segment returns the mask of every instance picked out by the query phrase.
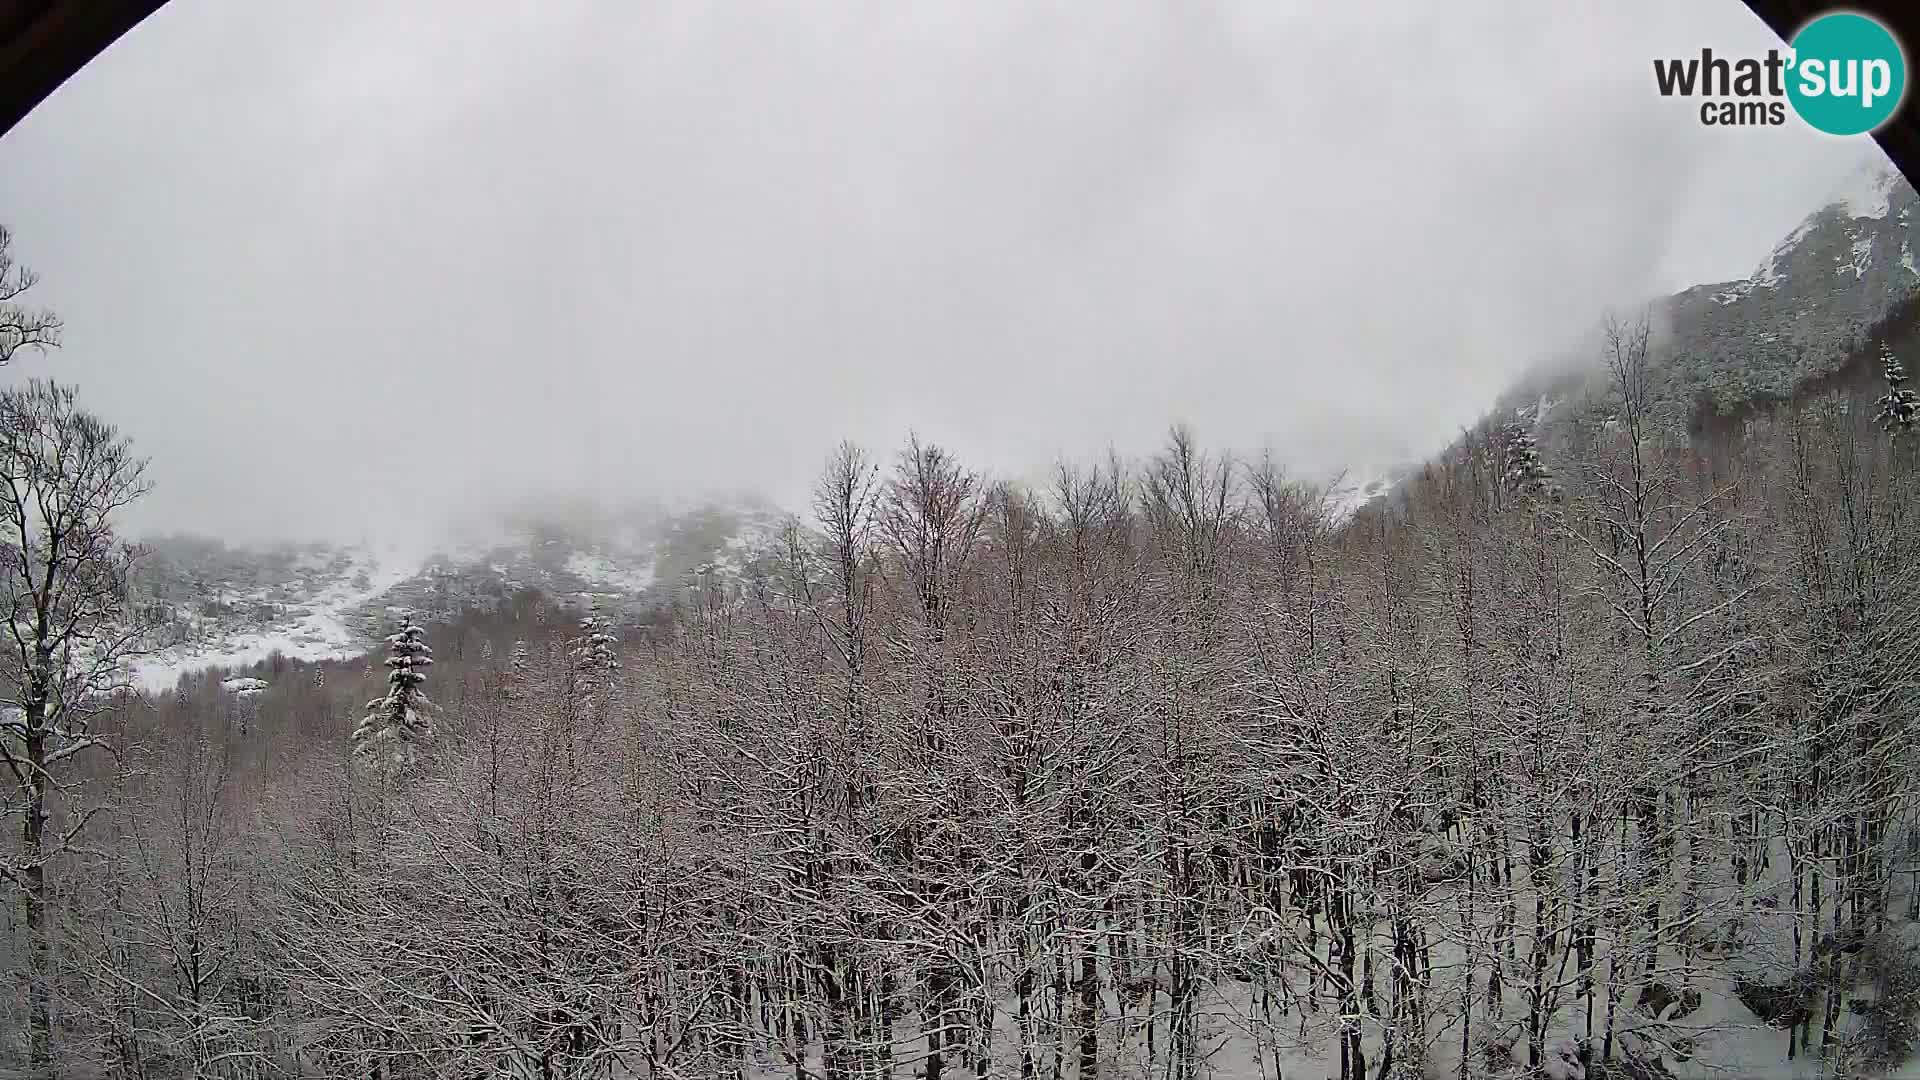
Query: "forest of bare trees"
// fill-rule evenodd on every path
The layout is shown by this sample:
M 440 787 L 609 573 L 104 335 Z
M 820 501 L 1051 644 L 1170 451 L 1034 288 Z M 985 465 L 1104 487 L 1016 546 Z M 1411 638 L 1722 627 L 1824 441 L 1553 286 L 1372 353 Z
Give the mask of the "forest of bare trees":
M 15 873 L 6 940 L 20 980 L 0 1022 L 5 1063 L 62 1076 L 165 1077 L 993 1077 L 1046 1078 L 1654 1076 L 1792 1057 L 1830 1075 L 1863 1075 L 1908 1057 L 1920 1014 L 1913 724 L 1920 643 L 1920 451 L 1861 399 L 1829 398 L 1753 419 L 1737 439 L 1689 447 L 1645 410 L 1645 328 L 1616 327 L 1606 357 L 1614 393 L 1552 446 L 1504 422 L 1472 431 L 1410 483 L 1402 505 L 1334 522 L 1323 494 L 1269 461 L 1209 452 L 1182 428 L 1148 461 L 1063 465 L 1040 491 L 992 482 L 918 439 L 885 460 L 841 446 L 771 569 L 743 583 L 694 582 L 663 624 L 621 631 L 554 607 L 396 633 L 393 650 L 357 663 L 274 664 L 266 692 L 237 696 L 194 676 L 162 701 L 119 696 L 87 734 L 114 751 L 62 780 L 45 829 L 69 839 L 44 893 Z M 406 754 L 357 753 L 349 733 L 363 713 L 361 744 L 399 738 Z

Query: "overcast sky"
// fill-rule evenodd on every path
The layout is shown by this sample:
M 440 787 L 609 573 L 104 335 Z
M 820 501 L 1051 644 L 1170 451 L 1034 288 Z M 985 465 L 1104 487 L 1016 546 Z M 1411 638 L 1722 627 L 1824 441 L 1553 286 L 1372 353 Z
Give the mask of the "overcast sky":
M 158 483 L 135 524 L 245 537 L 374 534 L 536 489 L 624 496 L 752 486 L 791 498 L 840 437 L 891 449 L 911 427 L 997 474 L 1156 442 L 1169 421 L 1189 420 L 1209 443 L 1273 450 L 1305 471 L 1393 462 L 1429 452 L 1481 412 L 1515 374 L 1621 300 L 1744 275 L 1872 146 L 1786 129 L 1705 129 L 1690 105 L 1656 96 L 1652 56 L 1763 49 L 1778 41 L 1736 0 L 1470 4 L 1443 23 L 1430 5 L 992 0 L 744 2 L 174 0 L 83 70 L 0 142 L 0 213 L 69 329 L 64 350 L 16 361 L 4 379 L 55 374 L 136 439 Z

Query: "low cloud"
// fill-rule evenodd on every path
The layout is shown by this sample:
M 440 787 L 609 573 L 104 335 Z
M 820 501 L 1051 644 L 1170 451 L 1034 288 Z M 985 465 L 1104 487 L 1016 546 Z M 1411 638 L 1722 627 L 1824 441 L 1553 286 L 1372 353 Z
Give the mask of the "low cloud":
M 537 492 L 617 499 L 753 487 L 792 500 L 838 438 L 890 448 L 912 428 L 992 470 L 1018 476 L 1059 456 L 1149 448 L 1171 420 L 1191 421 L 1210 442 L 1274 451 L 1307 471 L 1389 462 L 1431 451 L 1513 379 L 1618 303 L 1745 273 L 1869 147 L 1788 128 L 1715 131 L 1652 89 L 1653 56 L 1764 50 L 1772 35 L 1738 3 L 1508 4 L 1500 16 L 1443 21 L 1425 3 L 1306 14 L 1256 2 L 656 3 L 466 3 L 453 23 L 439 4 L 172 1 L 0 141 L 0 211 L 69 327 L 65 350 L 7 372 L 70 379 L 153 458 L 157 484 L 138 524 L 243 537 L 386 535 Z

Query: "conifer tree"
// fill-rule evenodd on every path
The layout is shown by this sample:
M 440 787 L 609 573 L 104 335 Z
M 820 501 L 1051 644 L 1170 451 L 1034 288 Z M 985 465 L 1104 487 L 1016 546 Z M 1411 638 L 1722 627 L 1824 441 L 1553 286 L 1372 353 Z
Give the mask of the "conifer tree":
M 383 747 L 390 747 L 393 762 L 400 764 L 410 763 L 416 744 L 431 738 L 432 730 L 424 712 L 432 705 L 421 688 L 426 678 L 424 668 L 432 664 L 431 649 L 424 641 L 424 629 L 415 624 L 410 616 L 403 616 L 401 629 L 387 638 L 392 652 L 385 664 L 389 669 L 387 694 L 368 703 L 366 715 L 352 734 L 356 752 L 370 755 Z
M 1555 499 L 1558 495 L 1558 487 L 1545 465 L 1532 432 L 1523 424 L 1516 421 L 1508 426 L 1505 462 L 1505 480 L 1510 490 L 1525 496 L 1543 496 Z
M 570 652 L 574 668 L 574 700 L 580 716 L 597 724 L 604 720 L 616 673 L 620 666 L 614 648 L 618 640 L 610 631 L 595 601 L 582 621 L 580 632 L 571 645 Z
M 1877 402 L 1876 420 L 1894 436 L 1911 433 L 1920 422 L 1920 395 L 1907 386 L 1907 376 L 1902 365 L 1894 356 L 1890 347 L 1883 344 L 1881 351 L 1884 375 L 1889 389 Z
M 526 640 L 515 640 L 499 684 L 501 696 L 509 702 L 516 702 L 525 698 L 531 677 L 531 662 L 530 651 Z
M 583 679 L 590 686 L 598 688 L 610 683 L 614 673 L 620 667 L 614 647 L 618 639 L 611 633 L 596 601 L 582 620 L 580 636 L 576 639 L 573 651 L 577 668 Z

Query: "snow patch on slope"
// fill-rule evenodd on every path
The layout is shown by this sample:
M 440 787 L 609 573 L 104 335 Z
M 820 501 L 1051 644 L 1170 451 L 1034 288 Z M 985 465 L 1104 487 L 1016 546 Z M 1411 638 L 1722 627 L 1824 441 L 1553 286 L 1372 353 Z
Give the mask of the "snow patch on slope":
M 1838 209 L 1847 218 L 1884 218 L 1890 209 L 1891 193 L 1900 176 L 1881 153 L 1875 152 L 1857 169 L 1847 177 L 1829 199 L 1827 206 Z
M 1368 468 L 1352 470 L 1328 485 L 1322 504 L 1329 524 L 1340 525 L 1352 519 L 1360 510 L 1390 494 L 1398 478 L 1394 470 Z
M 1823 210 L 1808 217 L 1791 233 L 1775 247 L 1768 257 L 1754 272 L 1742 293 L 1756 287 L 1773 287 L 1783 278 L 1777 268 L 1783 256 L 1790 252 L 1814 229 Z
M 1776 246 L 1747 279 L 1728 283 L 1712 295 L 1715 301 L 1723 305 L 1735 302 L 1758 288 L 1774 288 L 1784 279 L 1779 269 L 1785 259 L 1827 216 L 1836 214 L 1846 220 L 1877 220 L 1885 218 L 1890 211 L 1892 194 L 1901 179 L 1884 155 L 1876 150 L 1837 187 L 1819 209 L 1810 214 Z M 1863 276 L 1870 260 L 1871 235 L 1855 238 L 1851 260 L 1836 266 L 1836 274 L 1845 275 L 1850 269 L 1856 278 Z
M 1723 305 L 1732 303 L 1751 292 L 1756 286 L 1758 282 L 1750 278 L 1732 283 L 1726 288 L 1714 294 L 1713 299 L 1718 303 Z M 1769 260 L 1768 269 L 1772 266 Z
M 175 687 L 182 675 L 212 668 L 244 667 L 266 660 L 276 651 L 289 658 L 309 661 L 352 658 L 364 654 L 372 643 L 348 624 L 347 614 L 377 598 L 413 574 L 420 563 L 407 553 L 392 548 L 377 550 L 362 547 L 353 551 L 349 565 L 308 600 L 265 627 L 225 633 L 213 638 L 178 643 L 128 661 L 127 672 L 132 687 L 150 693 L 163 693 Z
M 637 566 L 623 565 L 598 552 L 573 552 L 563 566 L 568 572 L 596 588 L 619 593 L 640 593 L 651 587 L 655 579 L 655 560 L 651 559 Z
M 1854 240 L 1852 247 L 1852 259 L 1840 266 L 1836 272 L 1843 275 L 1850 270 L 1856 278 L 1863 277 L 1869 264 L 1872 245 L 1872 235 L 1864 235 Z

